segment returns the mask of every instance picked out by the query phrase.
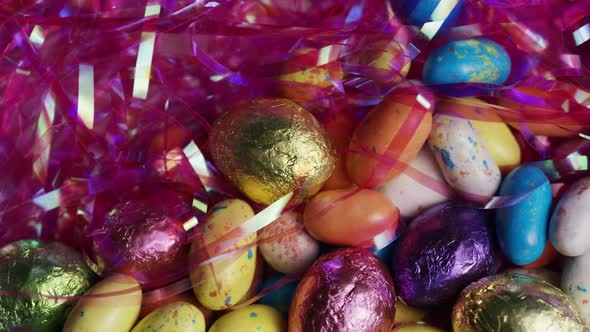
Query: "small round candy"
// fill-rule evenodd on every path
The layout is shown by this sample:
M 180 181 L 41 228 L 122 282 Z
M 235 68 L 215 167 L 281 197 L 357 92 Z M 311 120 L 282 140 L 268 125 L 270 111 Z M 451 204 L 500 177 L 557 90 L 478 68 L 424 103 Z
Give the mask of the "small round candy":
M 393 283 L 385 265 L 369 252 L 363 249 L 354 248 L 336 250 L 321 257 L 306 273 L 299 284 L 292 302 L 289 314 L 289 332 L 319 332 L 328 331 L 351 332 L 390 332 L 393 325 L 395 312 L 395 291 Z
M 500 265 L 500 261 L 495 248 L 493 234 L 489 227 L 485 211 L 447 203 L 436 206 L 424 212 L 414 220 L 405 234 L 396 242 L 397 246 L 392 264 L 395 283 L 399 290 L 399 294 L 408 304 L 418 306 L 428 306 L 439 305 L 451 300 L 469 283 L 497 272 Z
M 367 189 L 357 189 L 353 188 L 322 191 L 306 204 L 304 212 L 304 225 L 308 232 L 319 241 L 337 245 L 358 246 L 370 245 L 373 238 L 387 230 L 394 232 L 397 228 L 399 215 L 396 207 L 385 195 L 378 191 Z
M 301 219 L 301 214 L 292 211 L 285 214 L 269 225 L 258 232 L 259 240 L 259 249 L 265 260 L 272 268 L 279 272 L 286 274 L 301 272 L 311 266 L 316 259 L 319 253 L 319 243 L 304 231 Z
M 210 138 L 210 149 L 214 163 L 227 178 L 241 191 L 253 201 L 264 204 L 270 204 L 288 193 L 298 189 L 298 198 L 303 199 L 317 193 L 334 169 L 334 152 L 331 145 L 319 123 L 311 114 L 295 103 L 286 99 L 255 99 L 237 105 L 220 116 L 214 124 Z
M 58 296 L 75 296 L 80 295 L 90 288 L 95 276 L 85 263 L 80 253 L 65 245 L 57 242 L 43 242 L 32 240 L 22 240 L 6 245 L 0 249 L 0 290 L 7 292 L 15 292 L 15 294 L 3 294 L 0 298 L 0 331 L 33 331 L 46 332 L 60 330 L 71 302 L 61 301 L 46 298 L 32 299 L 26 297 L 35 295 Z
M 471 284 L 463 291 L 454 307 L 452 320 L 454 332 L 514 331 L 519 332 L 551 331 L 553 332 L 590 331 L 586 325 L 578 309 L 571 299 L 559 289 L 539 279 L 521 274 L 504 273 L 484 278 Z
M 506 82 L 511 70 L 511 62 L 509 56 L 503 47 L 488 39 L 484 38 L 478 38 L 453 41 L 440 47 L 431 53 L 424 64 L 423 73 L 423 79 L 426 84 L 432 85 L 462 83 L 477 83 L 502 84 Z

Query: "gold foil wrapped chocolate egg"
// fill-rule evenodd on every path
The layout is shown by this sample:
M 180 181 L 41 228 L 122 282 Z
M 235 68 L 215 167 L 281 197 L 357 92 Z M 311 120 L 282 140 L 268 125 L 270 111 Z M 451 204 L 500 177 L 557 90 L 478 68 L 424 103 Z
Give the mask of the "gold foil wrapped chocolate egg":
M 222 115 L 214 124 L 210 140 L 210 147 L 214 163 L 225 176 L 241 191 L 252 200 L 259 203 L 270 204 L 286 194 L 299 188 L 298 198 L 303 199 L 316 193 L 332 173 L 335 163 L 335 156 L 332 146 L 319 123 L 313 115 L 292 101 L 285 99 L 257 99 L 238 104 Z
M 589 327 L 585 324 L 579 310 L 571 299 L 559 289 L 542 280 L 522 274 L 514 273 L 505 273 L 484 278 L 473 283 L 463 291 L 453 310 L 453 330 L 463 332 L 509 331 L 514 332 L 577 332 L 590 331 Z
M 32 240 L 22 240 L 6 245 L 0 249 L 0 315 L 0 331 L 25 331 L 46 332 L 60 330 L 68 309 L 76 301 L 68 301 L 67 297 L 80 295 L 90 288 L 95 276 L 85 264 L 81 254 L 66 245 L 56 242 L 43 242 Z M 39 295 L 51 296 L 55 298 L 39 297 Z

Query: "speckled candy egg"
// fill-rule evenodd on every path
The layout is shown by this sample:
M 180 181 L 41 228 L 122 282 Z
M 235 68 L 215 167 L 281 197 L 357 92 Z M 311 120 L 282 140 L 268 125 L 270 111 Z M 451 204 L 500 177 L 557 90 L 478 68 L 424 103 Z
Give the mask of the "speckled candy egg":
M 140 285 L 134 278 L 123 275 L 113 275 L 104 279 L 92 287 L 78 302 L 69 315 L 63 329 L 64 332 L 128 332 L 133 326 L 139 315 L 142 298 L 142 294 Z
M 190 277 L 196 297 L 203 306 L 212 310 L 220 310 L 227 309 L 229 305 L 235 305 L 248 297 L 250 288 L 255 279 L 257 255 L 256 256 L 257 247 L 253 245 L 256 240 L 256 232 L 238 239 L 227 236 L 233 232 L 240 237 L 242 232 L 236 231 L 242 224 L 254 216 L 254 212 L 246 202 L 236 199 L 229 199 L 221 202 L 212 207 L 211 212 L 202 227 L 202 242 L 198 239 L 192 243 L 190 254 Z M 208 263 L 202 264 L 207 260 L 238 249 L 246 249 Z M 226 241 L 236 241 L 231 243 Z
M 401 216 L 407 218 L 413 217 L 419 213 L 437 204 L 447 201 L 453 194 L 453 192 L 446 182 L 442 173 L 437 163 L 428 147 L 424 147 L 420 151 L 417 156 L 410 164 L 412 169 L 408 168 L 403 173 L 379 187 L 377 190 L 384 193 L 398 208 Z M 423 174 L 429 177 L 425 179 Z
M 323 256 L 309 269 L 300 282 L 292 302 L 289 314 L 289 332 L 319 332 L 328 331 L 351 332 L 390 332 L 394 322 L 395 308 L 395 291 L 393 283 L 385 265 L 369 252 L 363 249 L 354 248 L 336 250 Z
M 514 205 L 497 209 L 496 214 L 496 226 L 498 242 L 505 256 L 514 264 L 523 265 L 531 263 L 538 259 L 544 251 L 546 245 L 548 222 L 552 199 L 550 184 L 548 179 L 540 169 L 530 166 L 522 166 L 512 171 L 504 180 L 500 190 L 500 195 L 507 196 L 529 195 Z
M 214 123 L 209 142 L 211 154 L 215 164 L 224 175 L 241 191 L 253 201 L 264 204 L 270 204 L 298 188 L 298 198 L 303 199 L 317 193 L 334 169 L 334 151 L 320 124 L 313 115 L 295 103 L 287 99 L 255 99 L 235 105 L 220 116 Z
M 585 324 L 579 310 L 570 298 L 559 289 L 541 280 L 521 274 L 505 273 L 484 278 L 468 286 L 462 293 L 454 307 L 452 319 L 454 332 L 490 332 L 495 331 L 536 332 L 540 331 L 551 332 L 586 332 L 590 330 Z
M 588 252 L 590 249 L 590 225 L 587 218 L 590 214 L 590 176 L 579 180 L 570 187 L 561 198 L 556 206 L 550 221 L 550 238 L 553 245 L 561 254 L 568 256 L 578 256 Z
M 432 129 L 428 142 L 437 162 L 440 167 L 447 182 L 464 197 L 470 200 L 483 202 L 488 200 L 497 190 L 501 181 L 501 172 L 483 142 L 481 137 L 469 120 L 459 117 L 439 113 L 434 116 Z
M 203 314 L 194 306 L 185 302 L 175 302 L 163 306 L 155 310 L 139 322 L 130 332 L 205 332 L 205 322 Z
M 304 212 L 304 225 L 308 232 L 316 239 L 330 244 L 352 246 L 371 246 L 375 237 L 385 232 L 394 234 L 397 229 L 399 216 L 397 208 L 383 193 L 374 190 L 353 188 L 351 189 L 343 189 L 322 191 L 306 204 Z
M 488 39 L 482 38 L 459 40 L 450 42 L 440 47 L 431 53 L 424 64 L 423 73 L 423 80 L 427 84 L 478 83 L 503 84 L 507 80 L 511 70 L 511 62 L 509 56 L 502 46 Z
M 590 252 L 585 253 L 585 254 L 567 259 L 563 267 L 561 282 L 561 288 L 566 294 L 570 295 L 581 310 L 587 323 L 590 323 Z
M 72 302 L 45 298 L 30 299 L 26 297 L 39 294 L 53 296 L 77 296 L 89 289 L 95 277 L 91 270 L 85 264 L 81 254 L 68 246 L 57 242 L 43 242 L 32 240 L 21 240 L 0 248 L 0 291 L 13 294 L 1 294 L 0 299 L 0 331 L 29 331 L 50 332 L 60 328 L 66 316 L 67 309 L 71 306 Z
M 414 220 L 405 234 L 396 242 L 397 246 L 392 263 L 392 269 L 394 273 L 394 279 L 400 295 L 408 304 L 418 306 L 428 306 L 439 305 L 451 300 L 469 283 L 497 272 L 500 265 L 499 257 L 495 249 L 493 234 L 487 223 L 487 212 L 480 210 L 460 206 L 455 203 L 446 203 L 434 207 L 426 211 Z
M 311 266 L 318 256 L 319 252 L 319 244 L 304 230 L 300 213 L 290 211 L 286 213 L 277 220 L 272 223 L 258 232 L 259 242 L 258 246 L 262 255 L 267 263 L 274 269 L 279 272 L 286 274 L 301 272 Z
M 403 172 L 408 164 L 415 158 L 426 141 L 430 132 L 432 123 L 432 112 L 434 105 L 434 100 L 432 95 L 424 90 L 401 88 L 389 94 L 363 118 L 354 131 L 346 157 L 346 167 L 349 177 L 358 185 L 367 188 L 374 188 L 383 184 Z
M 211 327 L 208 332 L 287 332 L 286 323 L 282 317 L 281 313 L 275 309 L 269 306 L 258 304 L 253 304 L 228 313 L 219 318 Z

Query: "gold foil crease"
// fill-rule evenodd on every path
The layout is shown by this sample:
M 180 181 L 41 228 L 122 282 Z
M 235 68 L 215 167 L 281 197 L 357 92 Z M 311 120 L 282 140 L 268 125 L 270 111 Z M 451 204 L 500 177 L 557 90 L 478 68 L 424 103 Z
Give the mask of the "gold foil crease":
M 458 332 L 484 332 L 488 331 L 533 332 L 575 332 L 590 331 L 574 302 L 564 293 L 559 289 L 541 280 L 526 275 L 515 273 L 504 273 L 482 279 L 468 286 L 461 295 L 453 310 L 453 331 Z
M 334 169 L 335 155 L 331 144 L 325 135 L 319 123 L 311 114 L 295 103 L 286 99 L 258 99 L 239 104 L 224 114 L 215 122 L 210 142 L 213 160 L 222 173 L 249 198 L 258 203 L 269 204 L 292 191 L 296 191 L 298 199 L 303 199 L 317 193 Z
M 0 249 L 0 290 L 4 292 L 0 296 L 0 331 L 26 331 L 45 332 L 61 330 L 68 308 L 74 303 L 65 299 L 40 297 L 39 295 L 64 297 L 80 295 L 90 288 L 94 276 L 84 262 L 82 255 L 66 245 L 55 242 L 43 242 L 32 240 L 22 240 L 8 245 Z

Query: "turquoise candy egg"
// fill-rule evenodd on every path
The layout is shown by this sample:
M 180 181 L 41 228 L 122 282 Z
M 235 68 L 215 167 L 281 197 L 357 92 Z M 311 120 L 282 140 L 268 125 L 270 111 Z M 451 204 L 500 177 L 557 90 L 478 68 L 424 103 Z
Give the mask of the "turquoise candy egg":
M 533 262 L 541 256 L 545 247 L 547 235 L 548 221 L 552 198 L 549 181 L 543 172 L 537 168 L 529 166 L 522 166 L 512 171 L 504 180 L 500 189 L 500 195 L 519 196 L 531 192 L 528 196 L 514 205 L 498 209 L 496 213 L 496 225 L 498 241 L 505 256 L 514 264 L 523 265 Z
M 273 307 L 278 310 L 285 315 L 288 314 L 289 309 L 291 301 L 298 283 L 295 281 L 291 281 L 280 287 L 274 290 L 261 299 L 260 303 Z M 281 273 L 270 277 L 265 280 L 263 284 L 263 289 L 267 289 L 284 277 Z
M 509 56 L 503 47 L 488 39 L 482 38 L 459 40 L 447 43 L 430 54 L 425 63 L 423 69 L 423 79 L 426 84 L 432 85 L 462 83 L 475 83 L 502 84 L 507 80 L 511 70 L 511 62 Z

